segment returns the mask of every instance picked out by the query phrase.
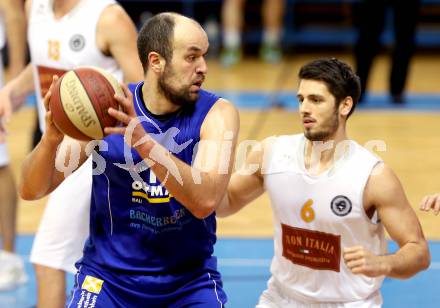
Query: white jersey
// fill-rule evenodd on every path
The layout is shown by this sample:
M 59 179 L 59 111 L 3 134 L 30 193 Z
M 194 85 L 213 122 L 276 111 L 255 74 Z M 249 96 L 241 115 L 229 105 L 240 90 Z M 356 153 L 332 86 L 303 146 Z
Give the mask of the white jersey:
M 34 76 L 38 107 L 40 128 L 44 131 L 44 118 L 45 112 L 42 100 L 52 81 L 52 75 L 56 74 L 60 76 L 66 71 L 81 66 L 93 65 L 106 70 L 115 76 L 118 80 L 122 80 L 122 72 L 116 62 L 112 57 L 104 55 L 97 46 L 96 41 L 97 23 L 104 9 L 108 6 L 117 3 L 113 0 L 80 0 L 76 6 L 69 13 L 58 19 L 54 18 L 52 0 L 33 0 L 30 14 L 28 30 L 28 37 L 31 59 L 34 69 Z
M 267 157 L 267 167 L 263 170 L 265 187 L 270 197 L 274 214 L 274 257 L 271 265 L 272 281 L 282 292 L 285 296 L 308 303 L 333 302 L 354 302 L 366 299 L 378 292 L 384 277 L 372 278 L 362 275 L 353 275 L 343 261 L 342 252 L 344 248 L 358 245 L 362 245 L 373 253 L 383 255 L 386 251 L 386 243 L 382 224 L 369 219 L 363 207 L 363 194 L 365 186 L 373 168 L 380 160 L 365 149 L 353 141 L 346 141 L 350 148 L 345 155 L 335 163 L 332 168 L 317 176 L 310 175 L 304 166 L 304 158 L 305 136 L 299 135 L 277 137 Z

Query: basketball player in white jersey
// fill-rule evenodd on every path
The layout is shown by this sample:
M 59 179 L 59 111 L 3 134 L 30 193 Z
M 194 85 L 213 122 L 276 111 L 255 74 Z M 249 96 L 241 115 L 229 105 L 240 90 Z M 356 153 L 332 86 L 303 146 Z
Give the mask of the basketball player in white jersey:
M 50 86 L 54 74 L 60 75 L 67 70 L 80 66 L 89 65 L 97 66 L 107 70 L 121 80 L 124 74 L 124 81 L 137 81 L 143 79 L 143 72 L 137 54 L 136 42 L 137 34 L 134 24 L 124 10 L 113 0 L 30 0 L 25 3 L 28 20 L 28 39 L 31 55 L 31 64 L 0 93 L 0 104 L 3 104 L 3 114 L 9 115 L 11 109 L 22 102 L 21 97 L 35 89 L 37 96 L 40 120 L 40 128 L 44 131 L 44 109 L 42 98 Z M 50 195 L 49 200 L 33 245 L 31 260 L 35 265 L 38 283 L 38 307 L 62 307 L 65 303 L 65 271 L 75 273 L 74 263 L 82 256 L 82 250 L 89 231 L 89 220 L 91 185 L 91 170 L 90 165 L 80 169 Z
M 17 194 L 13 177 L 12 172 L 9 166 L 9 160 L 7 148 L 4 138 L 0 137 L 0 232 L 2 239 L 2 246 L 0 252 L 0 291 L 14 288 L 22 283 L 26 281 L 22 259 L 15 252 L 16 220 Z M 23 5 L 20 1 L 12 0 L 0 0 L 0 49 L 4 49 L 7 40 L 8 46 L 8 78 L 15 77 L 24 68 L 26 59 L 25 32 L 25 21 Z M 0 53 L 0 87 L 3 86 L 4 73 L 2 60 L 2 56 Z M 0 131 L 4 130 L 2 121 L 0 121 Z
M 346 131 L 346 121 L 354 109 L 360 94 L 359 79 L 346 64 L 336 59 L 314 61 L 307 64 L 299 72 L 300 83 L 297 96 L 304 134 L 268 138 L 253 148 L 241 169 L 232 176 L 228 189 L 228 193 L 216 214 L 226 216 L 234 213 L 259 196 L 266 190 L 270 196 L 274 217 L 274 255 L 271 267 L 272 276 L 268 283 L 268 289 L 261 295 L 258 307 L 379 307 L 383 304 L 379 288 L 385 276 L 405 279 L 428 267 L 430 262 L 428 246 L 417 218 L 405 195 L 399 180 L 390 168 L 364 148 L 348 138 Z M 383 228 L 400 247 L 396 252 L 387 254 Z

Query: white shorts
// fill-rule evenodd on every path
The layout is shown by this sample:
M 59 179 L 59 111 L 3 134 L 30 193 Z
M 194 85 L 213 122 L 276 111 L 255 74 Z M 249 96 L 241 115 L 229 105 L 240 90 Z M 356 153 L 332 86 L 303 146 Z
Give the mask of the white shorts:
M 73 273 L 77 273 L 74 264 L 82 257 L 84 244 L 89 234 L 89 225 L 91 194 L 92 180 L 92 160 L 91 156 L 82 166 L 63 181 L 58 188 L 51 193 L 33 243 L 30 259 L 32 263 L 66 271 Z
M 349 302 L 333 302 L 311 303 L 307 303 L 284 295 L 280 291 L 274 284 L 269 281 L 268 285 L 268 289 L 263 292 L 260 297 L 259 302 L 256 306 L 256 308 L 284 308 L 288 307 L 301 308 L 380 308 L 383 302 L 382 297 L 379 291 L 376 292 L 366 299 L 361 301 Z
M 0 167 L 1 167 L 5 166 L 9 164 L 9 158 L 8 151 L 6 143 L 0 143 Z

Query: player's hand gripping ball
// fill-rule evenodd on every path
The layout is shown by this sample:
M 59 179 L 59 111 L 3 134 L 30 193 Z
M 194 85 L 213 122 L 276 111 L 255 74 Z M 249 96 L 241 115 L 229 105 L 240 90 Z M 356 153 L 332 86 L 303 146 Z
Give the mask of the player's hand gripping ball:
M 114 97 L 115 93 L 120 96 L 124 96 L 123 92 L 115 77 L 101 69 L 93 67 L 82 67 L 66 72 L 57 82 L 54 86 L 50 100 L 50 109 L 52 113 L 53 121 L 58 129 L 65 134 L 75 139 L 86 141 L 104 139 L 104 128 L 116 126 L 117 121 L 108 114 L 108 108 L 112 107 L 119 110 L 118 103 Z

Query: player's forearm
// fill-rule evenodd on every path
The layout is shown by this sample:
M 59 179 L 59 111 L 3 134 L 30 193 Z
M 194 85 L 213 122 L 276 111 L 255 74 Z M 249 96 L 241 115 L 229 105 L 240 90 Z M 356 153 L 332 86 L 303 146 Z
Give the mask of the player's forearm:
M 9 90 L 9 97 L 11 101 L 14 110 L 22 106 L 26 100 L 27 97 L 34 92 L 34 82 L 33 77 L 32 66 L 29 64 L 19 75 L 8 83 L 5 87 L 9 87 L 8 92 Z
M 430 263 L 430 255 L 428 246 L 425 240 L 414 242 L 410 242 L 402 246 L 396 253 L 384 256 L 383 257 L 386 270 L 385 275 L 389 277 L 400 279 L 406 279 L 411 277 L 419 272 L 428 268 Z
M 243 208 L 245 204 L 239 204 L 238 202 L 234 202 L 231 198 L 229 194 L 230 193 L 226 193 L 219 204 L 216 209 L 216 216 L 219 217 L 227 217 L 232 215 L 236 213 L 242 208 Z
M 151 165 L 151 169 L 167 189 L 171 195 L 181 203 L 195 216 L 202 219 L 208 216 L 216 210 L 226 192 L 226 188 L 231 174 L 214 174 L 200 171 L 182 161 L 159 144 L 149 144 L 145 143 L 136 149 L 142 157 L 152 159 L 155 163 Z
M 155 164 L 152 168 L 153 171 L 172 195 L 180 202 L 195 216 L 201 219 L 205 218 L 214 212 L 220 203 L 223 197 L 226 193 L 226 186 L 229 179 L 229 175 L 213 175 L 201 172 L 181 161 L 170 153 L 173 157 L 173 160 L 176 164 L 180 178 L 168 173 L 168 169 L 162 165 Z
M 10 77 L 14 77 L 24 68 L 26 60 L 25 18 L 23 13 L 21 12 L 21 8 L 19 8 L 10 13 L 6 18 L 6 28 L 8 41 L 9 59 L 9 67 Z
M 32 152 L 28 154 L 22 164 L 21 173 L 21 178 L 19 186 L 19 193 L 22 198 L 26 200 L 36 200 L 42 198 L 50 192 L 53 185 L 55 173 L 55 162 L 57 149 L 60 143 L 44 137 L 42 139 Z
M 249 195 L 243 194 L 246 192 L 239 188 L 237 190 L 234 186 L 236 179 L 235 173 L 230 180 L 228 188 L 216 210 L 216 215 L 219 217 L 226 217 L 234 214 L 238 212 L 245 206 L 259 196 L 259 193 L 255 194 L 255 196 L 250 197 Z
M 216 213 L 217 217 L 226 217 L 233 214 L 233 211 L 231 205 L 229 201 L 229 196 L 228 198 L 227 192 L 224 196 L 216 209 Z

